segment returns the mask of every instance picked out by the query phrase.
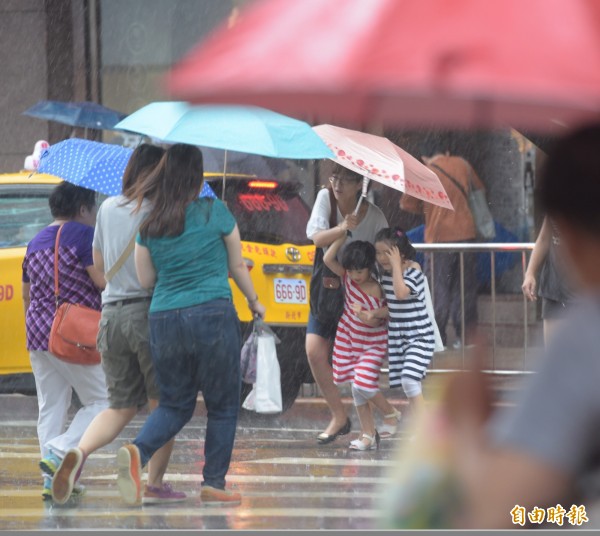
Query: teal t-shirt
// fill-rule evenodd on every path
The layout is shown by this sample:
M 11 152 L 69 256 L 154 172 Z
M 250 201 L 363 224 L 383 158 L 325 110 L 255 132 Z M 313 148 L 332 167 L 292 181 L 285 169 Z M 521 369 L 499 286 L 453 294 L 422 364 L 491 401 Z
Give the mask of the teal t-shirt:
M 231 290 L 228 279 L 228 255 L 223 237 L 229 235 L 234 229 L 236 222 L 232 214 L 220 200 L 211 200 L 203 198 L 191 203 L 186 209 L 186 216 L 184 232 L 176 237 L 146 238 L 144 241 L 138 233 L 137 242 L 148 248 L 156 271 L 157 278 L 149 312 L 156 312 L 183 308 L 201 304 L 218 298 L 232 299 Z

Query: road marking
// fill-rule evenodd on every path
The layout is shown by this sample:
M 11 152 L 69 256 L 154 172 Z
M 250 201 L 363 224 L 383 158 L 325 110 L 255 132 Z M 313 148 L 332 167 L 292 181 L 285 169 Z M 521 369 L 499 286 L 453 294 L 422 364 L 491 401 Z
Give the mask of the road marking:
M 374 460 L 339 458 L 313 458 L 291 457 L 282 457 L 278 458 L 268 458 L 264 459 L 248 460 L 242 463 L 265 464 L 281 464 L 304 465 L 308 466 L 313 465 L 352 465 L 364 467 L 365 466 L 380 466 L 393 467 L 397 466 L 397 462 L 394 460 Z
M 240 475 L 232 473 L 227 473 L 227 482 L 248 483 L 284 483 L 282 484 L 296 483 L 300 484 L 313 483 L 317 484 L 324 483 L 333 483 L 344 484 L 348 483 L 357 484 L 378 484 L 391 482 L 389 477 L 364 477 L 352 475 L 350 476 L 312 475 L 304 476 L 288 476 L 259 474 L 255 475 Z M 202 482 L 204 477 L 200 474 L 167 473 L 164 477 L 166 481 L 173 482 Z M 109 474 L 105 475 L 91 475 L 85 477 L 85 481 L 116 480 L 118 474 Z
M 374 519 L 383 517 L 381 509 L 353 508 L 345 509 L 295 508 L 288 506 L 284 508 L 262 508 L 238 506 L 229 506 L 212 507 L 200 505 L 189 508 L 178 507 L 174 504 L 167 508 L 163 505 L 159 508 L 153 506 L 130 508 L 119 508 L 111 504 L 111 508 L 104 511 L 82 509 L 78 507 L 62 507 L 52 506 L 52 515 L 63 517 L 90 518 L 105 518 L 114 519 L 124 517 L 147 517 L 153 515 L 153 509 L 156 515 L 168 516 L 170 518 L 182 517 L 187 518 L 199 518 L 212 516 L 232 518 L 262 518 L 269 517 L 302 518 L 320 520 L 328 518 L 343 518 Z M 40 518 L 40 508 L 28 508 L 16 510 L 2 512 L 2 518 Z M 78 530 L 95 530 L 87 528 Z

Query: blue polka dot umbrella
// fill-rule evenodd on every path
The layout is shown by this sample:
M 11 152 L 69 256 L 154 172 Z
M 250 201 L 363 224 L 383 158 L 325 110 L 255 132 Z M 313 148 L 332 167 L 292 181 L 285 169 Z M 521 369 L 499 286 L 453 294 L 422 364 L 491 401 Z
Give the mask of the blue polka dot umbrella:
M 75 138 L 71 138 L 52 145 L 41 156 L 37 172 L 50 174 L 77 185 L 111 196 L 120 194 L 122 190 L 122 177 L 133 150 L 117 145 Z M 205 181 L 200 197 L 217 197 Z

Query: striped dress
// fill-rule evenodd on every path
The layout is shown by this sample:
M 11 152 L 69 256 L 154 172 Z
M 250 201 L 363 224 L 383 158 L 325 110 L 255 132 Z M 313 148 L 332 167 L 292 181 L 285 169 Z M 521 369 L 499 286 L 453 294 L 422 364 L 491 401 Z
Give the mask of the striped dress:
M 384 291 L 389 311 L 388 335 L 389 387 L 400 387 L 403 376 L 419 381 L 425 377 L 427 368 L 431 361 L 435 346 L 434 335 L 434 329 L 431 319 L 426 310 L 425 289 L 426 280 L 423 272 L 414 268 L 408 268 L 403 275 L 405 283 L 410 290 L 410 295 L 401 301 L 395 297 L 393 286 L 393 280 L 391 274 L 383 274 L 380 281 Z
M 385 300 L 375 298 L 367 294 L 345 274 L 344 280 L 345 296 L 344 310 L 337 327 L 333 351 L 333 380 L 336 385 L 352 382 L 357 388 L 367 391 L 374 392 L 379 391 L 379 377 L 381 368 L 385 358 L 387 343 L 387 327 L 371 327 L 362 322 L 351 309 L 352 303 L 359 303 L 365 310 L 374 310 L 385 306 Z

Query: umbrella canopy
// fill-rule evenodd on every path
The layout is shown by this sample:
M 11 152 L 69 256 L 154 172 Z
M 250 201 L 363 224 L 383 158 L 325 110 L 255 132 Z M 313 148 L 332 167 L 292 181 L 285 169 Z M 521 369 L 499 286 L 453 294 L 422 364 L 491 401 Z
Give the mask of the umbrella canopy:
M 368 178 L 427 202 L 451 209 L 454 209 L 438 176 L 431 170 L 411 155 L 384 137 L 330 125 L 325 124 L 313 127 L 314 131 L 321 137 L 334 153 L 333 161 Z
M 75 138 L 71 138 L 52 145 L 42 153 L 37 172 L 56 176 L 68 182 L 111 196 L 120 194 L 122 190 L 122 176 L 132 154 L 133 150 L 117 145 Z M 205 181 L 200 196 L 211 197 L 216 197 L 209 185 Z
M 279 158 L 304 159 L 319 159 L 333 156 L 323 141 L 318 137 L 307 123 L 263 108 L 248 106 L 192 106 L 183 102 L 156 102 L 147 105 L 127 117 L 114 128 L 146 135 L 172 143 L 184 143 Z
M 232 102 L 267 106 L 281 112 L 346 124 L 363 124 L 374 121 L 385 126 L 473 128 L 513 126 L 520 129 L 554 133 L 598 117 L 600 110 L 600 2 L 593 0 L 454 0 L 304 0 L 300 2 L 261 0 L 246 8 L 232 31 L 223 27 L 184 57 L 171 71 L 167 81 L 171 95 L 193 102 Z
M 204 171 L 208 172 L 223 173 L 225 169 L 227 173 L 254 175 L 265 178 L 277 176 L 279 172 L 288 168 L 282 159 L 270 158 L 258 155 L 233 151 L 228 151 L 207 147 L 202 147 Z
M 24 115 L 50 121 L 54 121 L 76 127 L 112 130 L 118 122 L 127 115 L 93 102 L 73 102 L 51 101 L 41 101 L 30 108 L 23 112 Z

